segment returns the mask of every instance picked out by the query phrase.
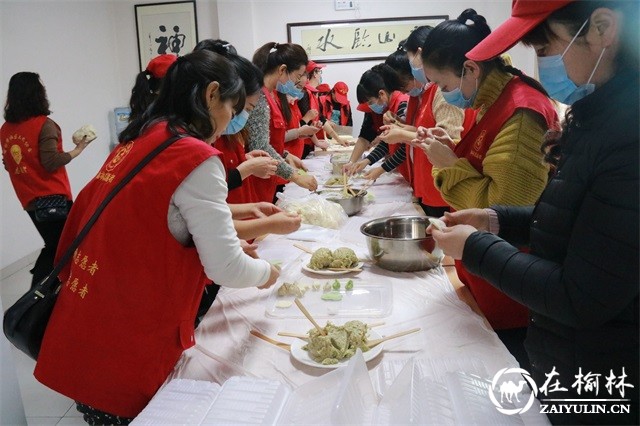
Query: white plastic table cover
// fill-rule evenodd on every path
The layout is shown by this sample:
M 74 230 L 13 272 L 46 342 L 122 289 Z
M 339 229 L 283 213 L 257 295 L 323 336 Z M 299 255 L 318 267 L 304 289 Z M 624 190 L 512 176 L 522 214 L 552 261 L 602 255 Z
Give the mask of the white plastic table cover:
M 360 280 L 385 283 L 392 287 L 392 312 L 384 318 L 356 318 L 368 322 L 385 322 L 375 330 L 383 335 L 420 327 L 420 332 L 386 342 L 382 354 L 367 364 L 373 381 L 382 376 L 381 368 L 415 357 L 419 359 L 455 359 L 470 357 L 483 363 L 490 378 L 501 369 L 519 365 L 480 316 L 458 298 L 443 268 L 413 273 L 400 273 L 388 271 L 372 265 L 365 265 L 364 270 L 357 276 Z M 266 315 L 267 303 L 273 289 L 237 289 L 221 288 L 214 303 L 196 331 L 196 346 L 185 352 L 167 381 L 176 378 L 206 380 L 222 384 L 231 376 L 242 375 L 281 380 L 294 388 L 329 371 L 304 365 L 293 359 L 288 351 L 259 339 L 250 334 L 252 328 L 282 342 L 291 343 L 293 338 L 277 336 L 278 331 L 306 333 L 313 325 L 304 318 L 275 318 Z M 398 173 L 386 173 L 369 189 L 374 195 L 374 202 L 366 205 L 361 213 L 350 218 L 340 230 L 325 230 L 310 233 L 316 241 L 301 242 L 310 248 L 347 246 L 353 248 L 361 258 L 368 255 L 365 239 L 359 230 L 361 223 L 383 216 L 418 213 L 411 201 L 411 189 Z M 301 259 L 308 255 L 292 245 L 297 242 L 285 236 L 269 235 L 259 243 L 259 255 L 266 260 L 282 262 L 282 275 L 276 286 L 282 285 L 283 280 L 300 273 Z M 331 168 L 328 155 L 305 160 L 308 169 L 321 183 L 330 177 Z M 289 184 L 286 188 L 287 195 L 298 193 L 302 195 L 307 191 Z M 330 320 L 339 323 L 355 318 L 335 317 Z M 385 384 L 378 384 L 379 390 Z

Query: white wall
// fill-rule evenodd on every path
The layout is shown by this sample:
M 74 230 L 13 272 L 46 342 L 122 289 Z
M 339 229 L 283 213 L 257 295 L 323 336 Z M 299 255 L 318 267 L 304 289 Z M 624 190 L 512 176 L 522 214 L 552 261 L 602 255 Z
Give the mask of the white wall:
M 286 24 L 298 22 L 418 16 L 449 15 L 450 19 L 454 19 L 465 9 L 471 7 L 486 18 L 492 28 L 496 27 L 510 15 L 511 0 L 446 0 L 355 0 L 358 10 L 334 11 L 334 0 L 218 0 L 218 10 L 220 37 L 234 44 L 240 53 L 250 59 L 256 49 L 269 41 L 287 42 Z M 355 110 L 357 103 L 355 89 L 361 76 L 365 71 L 381 61 L 360 61 L 355 62 L 328 64 L 323 71 L 323 81 L 332 84 L 338 81 L 345 81 L 350 89 L 348 96 L 353 107 L 354 133 L 358 134 L 364 114 Z M 517 46 L 510 52 L 513 58 L 513 64 L 532 76 L 534 68 L 534 55 L 532 50 Z
M 18 71 L 37 71 L 46 85 L 53 113 L 51 117 L 62 127 L 66 151 L 71 149 L 70 135 L 79 126 L 90 123 L 96 127 L 100 136 L 82 155 L 70 163 L 67 168 L 75 195 L 95 173 L 107 155 L 110 140 L 108 114 L 114 107 L 126 105 L 135 76 L 139 70 L 136 38 L 134 4 L 151 3 L 161 0 L 30 0 L 12 1 L 0 0 L 0 92 L 3 105 L 9 78 Z M 465 7 L 472 7 L 485 16 L 492 27 L 506 19 L 510 10 L 511 0 L 467 0 L 463 1 L 419 0 L 357 0 L 359 10 L 335 12 L 332 0 L 197 0 L 199 38 L 224 38 L 234 44 L 240 53 L 250 58 L 258 47 L 269 41 L 286 41 L 286 24 L 292 22 L 431 15 L 448 15 L 454 19 Z M 2 195 L 0 202 L 0 270 L 42 247 L 42 241 L 18 202 L 7 174 L 2 172 L 0 176 Z M 377 62 L 352 62 L 328 65 L 323 77 L 329 84 L 342 79 L 351 89 L 349 95 L 352 104 L 356 105 L 355 88 L 362 73 Z M 529 74 L 534 70 L 533 54 L 523 48 L 516 48 L 513 54 L 515 64 Z M 354 111 L 354 126 L 359 129 L 363 114 Z
M 125 0 L 38 1 L 29 0 L 14 1 L 0 0 L 0 95 L 3 106 L 10 77 L 20 71 L 38 72 L 47 89 L 52 111 L 51 118 L 62 127 L 65 151 L 73 148 L 70 137 L 74 130 L 85 124 L 92 123 L 101 136 L 67 167 L 74 196 L 93 177 L 108 153 L 110 140 L 108 113 L 115 107 L 127 104 L 135 76 L 139 71 L 136 37 L 134 4 L 152 3 L 157 1 Z M 31 221 L 18 202 L 7 174 L 3 171 L 0 175 L 2 195 L 0 202 L 0 270 L 42 247 L 43 243 Z M 197 5 L 199 38 L 217 37 L 217 13 L 214 1 L 198 1 Z

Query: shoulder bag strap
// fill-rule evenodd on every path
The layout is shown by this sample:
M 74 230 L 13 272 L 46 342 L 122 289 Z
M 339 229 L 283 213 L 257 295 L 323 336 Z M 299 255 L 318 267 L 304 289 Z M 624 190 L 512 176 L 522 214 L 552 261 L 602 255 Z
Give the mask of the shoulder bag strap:
M 178 140 L 186 136 L 185 134 L 178 134 L 168 139 L 144 157 L 136 167 L 129 172 L 111 191 L 100 204 L 94 213 L 73 241 L 51 273 L 47 277 L 42 285 L 46 286 L 59 275 L 59 274 L 94 224 L 105 208 L 120 190 L 145 166 L 155 157 L 166 148 Z

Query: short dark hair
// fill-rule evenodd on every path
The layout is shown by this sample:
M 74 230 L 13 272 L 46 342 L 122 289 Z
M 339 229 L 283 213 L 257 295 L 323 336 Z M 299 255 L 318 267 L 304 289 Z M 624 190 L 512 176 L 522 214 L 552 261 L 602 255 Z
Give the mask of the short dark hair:
M 376 65 L 362 75 L 356 90 L 358 103 L 364 103 L 368 102 L 369 98 L 378 98 L 380 90 L 384 90 L 389 93 L 402 89 L 402 84 L 394 69 L 385 63 Z
M 47 116 L 51 114 L 49 107 L 45 86 L 41 83 L 39 74 L 32 72 L 20 72 L 15 74 L 10 78 L 4 112 L 4 118 L 7 122 L 18 123 L 33 117 L 43 115 Z
M 266 74 L 272 72 L 281 65 L 284 64 L 290 72 L 308 64 L 308 57 L 305 50 L 299 44 L 270 42 L 257 49 L 251 61 L 262 70 Z
M 403 44 L 404 50 L 413 54 L 417 53 L 418 49 L 423 47 L 424 44 L 428 35 L 433 28 L 432 26 L 427 25 L 423 26 L 420 26 L 414 29 L 410 34 Z
M 236 101 L 236 111 L 240 112 L 244 106 L 245 100 L 244 85 L 232 65 L 221 55 L 205 50 L 200 50 L 179 58 L 168 70 L 157 98 L 141 116 L 133 120 L 122 132 L 119 137 L 120 143 L 125 143 L 134 139 L 141 135 L 147 127 L 158 121 L 167 120 L 167 127 L 171 133 L 176 134 L 182 129 L 192 136 L 204 140 L 212 136 L 214 132 L 210 119 L 210 115 L 205 98 L 205 92 L 209 84 L 215 81 L 219 84 L 220 101 L 225 101 L 232 99 Z
M 261 70 L 250 61 L 243 57 L 238 55 L 234 46 L 223 40 L 206 39 L 198 43 L 194 49 L 194 52 L 200 50 L 207 50 L 221 55 L 231 62 L 244 84 L 246 96 L 250 96 L 260 91 L 263 85 L 263 74 Z

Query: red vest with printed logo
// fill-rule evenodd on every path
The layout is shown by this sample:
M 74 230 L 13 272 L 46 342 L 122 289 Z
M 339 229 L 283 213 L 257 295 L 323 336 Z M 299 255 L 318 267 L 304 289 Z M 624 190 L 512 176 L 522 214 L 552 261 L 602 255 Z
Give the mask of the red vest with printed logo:
M 184 350 L 194 345 L 194 321 L 207 279 L 195 248 L 182 246 L 170 233 L 167 221 L 169 203 L 176 189 L 191 172 L 208 158 L 220 154 L 217 150 L 201 140 L 188 137 L 176 142 L 162 152 L 138 173 L 117 195 L 106 208 L 60 275 L 62 286 L 44 338 L 34 374 L 40 382 L 62 394 L 102 411 L 125 417 L 134 417 L 143 409 L 166 379 Z M 155 125 L 139 138 L 114 150 L 97 174 L 80 193 L 71 211 L 58 247 L 58 259 L 109 192 L 143 157 L 171 136 L 164 122 Z
M 328 120 L 331 121 L 333 110 L 333 103 L 332 98 L 330 94 L 320 97 L 321 106 L 324 117 Z M 350 114 L 351 108 L 349 104 L 344 105 L 340 104 L 340 122 L 335 124 L 343 126 L 347 126 Z
M 284 151 L 285 145 L 286 124 L 279 105 L 274 98 L 269 90 L 263 86 L 262 90 L 266 98 L 270 111 L 270 129 L 269 140 L 271 145 L 278 154 L 282 155 Z M 278 185 L 287 184 L 286 180 L 275 175 L 267 179 L 256 179 L 254 182 L 255 193 L 260 201 L 272 202 Z
M 40 159 L 39 135 L 48 116 L 42 115 L 30 118 L 20 123 L 5 122 L 0 130 L 0 140 L 2 144 L 2 153 L 5 166 L 8 170 L 11 181 L 17 196 L 22 206 L 26 208 L 31 201 L 42 196 L 59 194 L 65 196 L 68 200 L 72 199 L 70 184 L 65 167 L 60 167 L 51 173 L 47 171 L 41 164 Z M 61 135 L 57 143 L 57 148 L 59 152 L 63 151 Z
M 549 128 L 553 127 L 558 119 L 556 112 L 550 100 L 540 92 L 521 81 L 518 77 L 514 77 L 505 87 L 498 99 L 494 102 L 481 119 L 467 134 L 456 147 L 455 151 L 458 157 L 465 158 L 481 173 L 483 169 L 482 164 L 488 150 L 501 129 L 508 119 L 519 109 L 529 109 L 541 115 Z M 460 262 L 456 260 L 456 268 L 459 278 L 470 290 L 484 314 L 494 329 L 506 329 L 520 327 L 525 327 L 528 323 L 528 309 L 510 298 L 480 278 L 468 272 Z
M 242 135 L 239 133 L 232 135 L 223 135 L 214 142 L 213 146 L 221 152 L 221 159 L 223 163 L 227 177 L 230 170 L 237 169 L 240 164 L 246 161 L 245 148 L 242 142 Z M 229 190 L 226 203 L 233 204 L 251 203 L 259 201 L 255 192 L 253 183 L 255 179 L 259 179 L 252 175 L 243 179 L 242 183 L 239 187 Z

